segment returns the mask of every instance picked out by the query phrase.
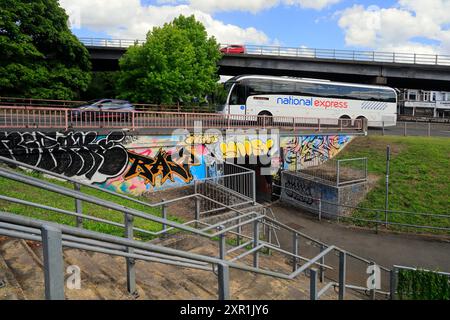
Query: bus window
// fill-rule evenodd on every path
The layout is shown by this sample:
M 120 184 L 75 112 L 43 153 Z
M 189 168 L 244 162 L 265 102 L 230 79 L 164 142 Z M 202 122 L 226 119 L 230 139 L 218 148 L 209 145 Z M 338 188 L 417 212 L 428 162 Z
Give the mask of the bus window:
M 340 93 L 341 99 L 348 99 L 359 100 L 360 98 L 360 88 L 356 87 L 348 86 L 342 86 L 340 89 Z
M 380 101 L 380 92 L 378 89 L 370 88 L 359 88 L 359 99 L 367 101 Z
M 396 93 L 390 90 L 380 90 L 380 100 L 385 102 L 392 103 L 396 103 L 397 101 L 397 97 Z
M 242 83 L 237 83 L 234 88 L 232 94 L 230 98 L 230 105 L 245 105 L 246 103 L 247 96 L 246 95 L 246 89 L 245 85 L 241 84 Z
M 245 82 L 248 89 L 248 96 L 250 96 L 268 94 L 274 93 L 272 86 L 272 81 L 270 80 L 258 80 L 250 79 Z

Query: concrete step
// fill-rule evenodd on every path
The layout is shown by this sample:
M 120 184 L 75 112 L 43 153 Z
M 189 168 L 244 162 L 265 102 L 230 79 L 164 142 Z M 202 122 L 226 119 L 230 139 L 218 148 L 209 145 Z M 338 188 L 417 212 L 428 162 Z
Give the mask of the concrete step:
M 0 243 L 0 256 L 14 276 L 17 285 L 19 285 L 24 295 L 16 297 L 19 299 L 39 300 L 44 298 L 44 277 L 43 270 L 41 265 L 30 252 L 24 240 L 9 239 L 4 237 Z
M 6 263 L 2 256 L 0 254 L 0 300 L 24 300 L 25 296 L 20 285 L 17 281 L 14 274 Z
M 211 271 L 205 271 L 137 260 L 136 267 L 137 288 L 139 295 L 138 299 L 174 300 L 185 299 L 217 300 L 217 276 Z M 81 290 L 75 290 L 65 289 L 66 299 L 73 300 L 126 300 L 137 299 L 127 292 L 126 285 L 126 270 L 125 258 L 112 256 L 72 249 L 64 249 L 65 269 L 70 265 L 77 265 L 81 270 Z M 7 290 L 0 289 L 0 294 L 4 295 L 6 299 L 44 299 L 44 288 L 42 264 L 42 248 L 40 243 L 9 239 L 3 239 L 0 243 L 0 268 L 2 277 L 7 279 Z M 309 299 L 309 278 L 303 275 L 292 281 L 279 279 L 237 270 L 230 269 L 230 288 L 231 298 L 235 300 L 247 299 L 251 300 L 272 299 L 299 300 Z M 184 235 L 158 241 L 160 245 L 164 245 L 182 250 L 214 257 L 218 255 L 217 242 L 199 238 L 191 235 Z M 260 254 L 260 264 L 262 268 L 289 273 L 290 269 L 289 259 L 276 253 L 270 255 Z M 336 299 L 337 295 L 331 290 L 321 299 Z M 239 262 L 251 265 L 252 256 L 248 256 Z M 347 299 L 357 299 L 359 298 L 347 293 Z M 231 253 L 228 258 L 238 255 L 242 252 Z M 319 289 L 324 285 L 320 284 Z

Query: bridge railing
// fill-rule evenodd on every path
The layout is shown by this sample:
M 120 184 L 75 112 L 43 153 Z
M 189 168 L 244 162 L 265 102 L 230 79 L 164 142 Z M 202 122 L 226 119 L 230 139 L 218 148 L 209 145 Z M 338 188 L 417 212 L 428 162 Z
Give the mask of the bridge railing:
M 68 100 L 41 99 L 18 97 L 6 97 L 0 96 L 0 105 L 7 106 L 39 107 L 60 108 L 69 108 L 90 103 L 86 101 Z M 136 111 L 156 111 L 182 112 L 210 113 L 215 109 L 215 105 L 199 105 L 193 104 L 185 105 L 177 104 L 179 105 L 158 104 L 132 103 Z
M 347 50 L 325 49 L 297 47 L 265 46 L 261 45 L 245 45 L 246 54 L 259 55 L 293 57 L 297 57 L 317 59 L 345 60 L 354 61 L 379 62 L 391 63 L 410 64 L 439 65 L 445 65 L 450 66 L 450 55 L 444 55 L 400 52 L 366 51 Z M 127 48 L 132 45 L 145 43 L 145 40 L 119 39 L 87 38 L 82 37 L 79 39 L 84 45 L 94 47 Z M 220 47 L 225 48 L 231 44 L 221 44 Z
M 113 129 L 129 128 L 133 130 L 138 129 L 193 129 L 201 126 L 206 129 L 278 129 L 295 132 L 304 131 L 331 132 L 361 133 L 365 131 L 364 120 L 314 118 L 243 115 L 227 115 L 212 113 L 192 113 L 170 112 L 135 111 L 82 111 L 78 109 L 62 108 L 45 108 L 10 106 L 0 106 L 0 128 L 17 129 L 32 128 L 71 129 L 92 129 L 96 128 Z

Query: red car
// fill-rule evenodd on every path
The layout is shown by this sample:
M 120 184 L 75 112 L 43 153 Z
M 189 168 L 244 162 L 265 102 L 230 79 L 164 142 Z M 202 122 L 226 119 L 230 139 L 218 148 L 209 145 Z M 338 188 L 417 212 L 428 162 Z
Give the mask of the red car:
M 229 45 L 219 50 L 223 53 L 226 54 L 245 54 L 246 52 L 245 46 L 241 45 Z

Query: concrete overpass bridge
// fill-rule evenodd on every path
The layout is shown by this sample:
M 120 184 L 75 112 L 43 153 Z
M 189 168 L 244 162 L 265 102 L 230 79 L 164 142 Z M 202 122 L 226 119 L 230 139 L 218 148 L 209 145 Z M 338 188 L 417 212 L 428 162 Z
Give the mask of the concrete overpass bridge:
M 244 74 L 278 75 L 316 78 L 347 82 L 386 85 L 391 87 L 442 90 L 450 90 L 450 55 L 431 55 L 425 54 L 335 50 L 304 48 L 296 48 L 248 45 L 246 48 L 247 54 L 226 54 L 219 63 L 220 74 L 233 76 Z M 144 42 L 137 40 L 118 40 L 79 38 L 89 50 L 95 71 L 112 71 L 118 69 L 118 61 L 130 45 Z

